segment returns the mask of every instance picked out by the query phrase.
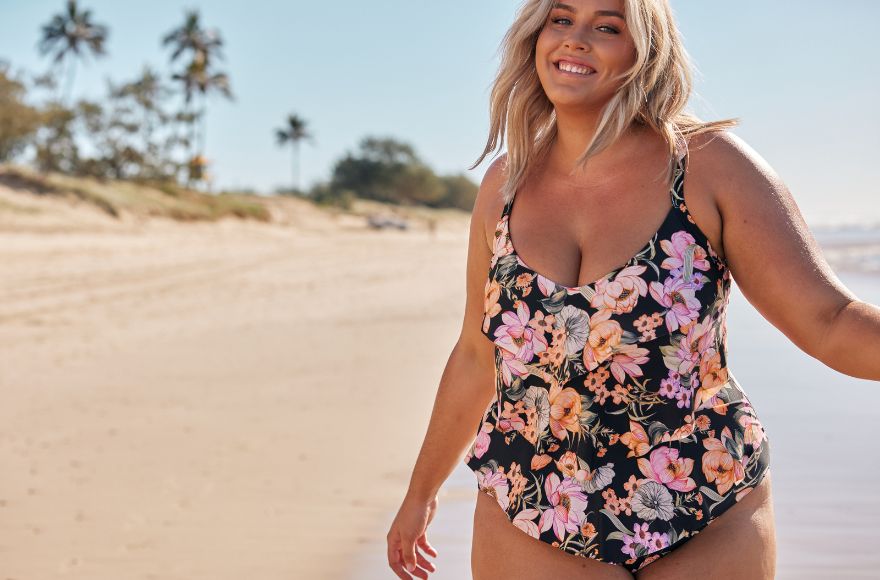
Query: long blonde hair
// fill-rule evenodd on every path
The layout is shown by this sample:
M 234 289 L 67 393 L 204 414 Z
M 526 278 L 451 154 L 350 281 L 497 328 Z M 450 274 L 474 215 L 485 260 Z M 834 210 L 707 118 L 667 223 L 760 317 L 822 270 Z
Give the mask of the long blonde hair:
M 691 94 L 693 82 L 690 58 L 683 45 L 668 0 L 624 0 L 626 24 L 631 33 L 637 53 L 636 62 L 626 74 L 620 88 L 604 107 L 593 138 L 576 162 L 576 166 L 585 166 L 588 158 L 604 149 L 618 139 L 632 122 L 651 126 L 668 143 L 670 155 L 668 171 L 670 184 L 677 160 L 687 152 L 687 137 L 732 127 L 739 123 L 738 117 L 706 122 L 683 110 Z M 557 132 L 554 108 L 543 89 L 535 65 L 537 39 L 549 16 L 556 0 L 525 0 L 501 44 L 501 62 L 491 90 L 489 139 L 483 153 L 470 169 L 475 168 L 493 151 L 501 148 L 506 135 L 507 153 L 505 168 L 507 177 L 502 193 L 506 203 L 526 178 L 532 165 L 548 153 Z

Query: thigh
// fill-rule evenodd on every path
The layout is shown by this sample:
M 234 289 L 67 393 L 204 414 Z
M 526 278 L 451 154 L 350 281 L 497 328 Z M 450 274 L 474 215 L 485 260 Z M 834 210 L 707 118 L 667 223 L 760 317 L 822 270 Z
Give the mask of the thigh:
M 568 553 L 530 536 L 513 525 L 495 499 L 483 492 L 478 492 L 474 518 L 471 564 L 473 580 L 535 580 L 558 577 L 568 580 L 633 580 L 632 574 L 625 568 Z
M 640 580 L 677 580 L 681 578 L 711 578 L 715 580 L 739 580 L 743 578 L 758 580 L 771 580 L 775 577 L 776 553 L 775 526 L 770 483 L 771 476 L 769 471 L 760 484 L 724 513 L 679 548 L 649 564 L 635 575 Z

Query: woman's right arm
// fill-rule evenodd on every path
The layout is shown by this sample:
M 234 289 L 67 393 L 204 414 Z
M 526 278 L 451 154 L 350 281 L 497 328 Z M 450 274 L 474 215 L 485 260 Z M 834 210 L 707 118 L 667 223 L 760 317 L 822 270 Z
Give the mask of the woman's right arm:
M 411 578 L 403 568 L 411 564 L 415 567 L 414 575 L 425 579 L 433 566 L 415 551 L 416 544 L 436 557 L 425 536 L 425 529 L 433 518 L 437 491 L 461 460 L 477 434 L 479 421 L 495 394 L 494 344 L 482 333 L 486 281 L 492 253 L 490 248 L 495 226 L 495 217 L 500 214 L 500 189 L 503 183 L 502 163 L 506 157 L 501 156 L 492 163 L 482 181 L 471 216 L 467 262 L 465 313 L 459 338 L 453 348 L 441 377 L 427 431 L 411 476 L 408 491 L 388 534 L 388 563 L 401 579 Z

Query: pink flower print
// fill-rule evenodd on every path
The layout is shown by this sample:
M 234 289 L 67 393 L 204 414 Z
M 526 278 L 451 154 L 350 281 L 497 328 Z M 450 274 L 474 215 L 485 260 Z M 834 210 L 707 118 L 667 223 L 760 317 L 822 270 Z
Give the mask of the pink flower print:
M 683 278 L 670 276 L 665 279 L 662 285 L 658 282 L 651 282 L 649 289 L 652 296 L 657 302 L 666 308 L 665 320 L 668 330 L 672 332 L 696 319 L 699 315 L 701 303 L 695 296 L 695 289 L 691 283 L 684 282 Z
M 679 382 L 669 378 L 661 379 L 661 384 L 659 389 L 659 393 L 669 399 L 674 399 L 679 391 L 680 387 L 680 383 Z
M 699 367 L 703 352 L 711 348 L 714 336 L 711 320 L 707 316 L 701 323 L 693 324 L 685 335 L 673 341 L 672 347 L 660 347 L 664 354 L 664 362 L 668 368 L 682 375 L 687 374 Z
M 624 534 L 622 539 L 623 545 L 621 549 L 623 553 L 633 558 L 637 557 L 636 556 L 636 549 L 639 544 L 638 543 L 633 536 Z
M 626 374 L 632 377 L 639 377 L 643 375 L 642 369 L 639 365 L 646 363 L 651 359 L 648 357 L 649 349 L 641 348 L 634 344 L 621 343 L 612 356 L 612 362 L 610 366 L 611 373 L 619 383 L 623 383 Z
M 587 506 L 587 497 L 583 492 L 581 484 L 572 478 L 566 477 L 560 481 L 557 473 L 550 473 L 545 480 L 544 484 L 546 498 L 553 507 L 545 510 L 542 514 L 540 522 L 540 531 L 546 531 L 552 527 L 556 536 L 560 541 L 564 540 L 566 533 L 579 532 L 580 524 L 585 516 L 584 512 Z
M 519 511 L 512 521 L 514 526 L 518 528 L 522 531 L 535 538 L 540 538 L 540 532 L 537 523 L 533 520 L 541 513 L 540 510 L 530 508 Z
M 514 376 L 523 377 L 530 373 L 524 362 L 516 358 L 516 354 L 503 349 L 499 349 L 501 356 L 500 368 L 503 385 L 511 386 Z
M 548 346 L 542 332 L 538 332 L 529 325 L 530 317 L 530 311 L 528 305 L 523 301 L 518 301 L 516 312 L 506 311 L 502 313 L 502 324 L 494 331 L 495 343 L 502 349 L 514 354 L 517 360 L 527 363 L 534 359 L 536 354 L 545 351 Z
M 544 296 L 550 296 L 556 292 L 556 284 L 551 280 L 547 278 L 542 275 L 538 274 L 537 279 L 538 288 Z
M 669 257 L 664 260 L 661 264 L 661 268 L 670 269 L 683 268 L 684 264 L 684 258 L 689 246 L 694 245 L 693 264 L 694 268 L 701 270 L 708 271 L 710 267 L 707 257 L 707 251 L 700 246 L 695 244 L 695 238 L 689 233 L 683 230 L 674 233 L 669 240 L 664 239 L 660 241 L 661 248 Z
M 677 408 L 687 408 L 690 406 L 690 402 L 692 391 L 692 389 L 681 388 L 675 397 L 677 400 Z
M 491 440 L 490 433 L 494 430 L 494 426 L 490 423 L 484 422 L 475 440 L 474 453 L 475 457 L 480 458 L 485 454 L 489 447 Z
M 763 440 L 766 439 L 766 434 L 760 421 L 754 413 L 751 404 L 745 404 L 743 408 L 747 411 L 739 416 L 739 423 L 744 427 L 744 443 L 752 445 L 754 449 L 759 448 Z
M 650 540 L 651 534 L 649 530 L 649 524 L 645 522 L 643 523 L 636 522 L 633 527 L 634 531 L 633 537 L 637 543 L 647 547 Z
M 495 498 L 497 503 L 506 511 L 509 506 L 509 497 L 508 499 L 509 486 L 508 481 L 503 471 L 499 470 L 493 471 L 489 471 L 484 468 L 476 472 L 477 476 L 479 489 L 483 492 L 487 493 Z
M 671 489 L 684 492 L 690 491 L 696 487 L 696 482 L 690 475 L 694 466 L 694 460 L 690 458 L 680 458 L 678 449 L 672 447 L 665 446 L 654 449 L 648 458 L 639 458 L 638 463 L 639 468 L 645 476 Z
M 642 265 L 624 267 L 610 281 L 604 278 L 597 282 L 594 295 L 591 301 L 591 306 L 597 308 L 606 308 L 617 314 L 631 312 L 636 305 L 640 296 L 645 297 L 647 293 L 647 282 L 639 276 L 646 271 L 646 266 Z
M 660 550 L 669 546 L 669 537 L 668 533 L 653 532 L 647 544 L 649 554 Z

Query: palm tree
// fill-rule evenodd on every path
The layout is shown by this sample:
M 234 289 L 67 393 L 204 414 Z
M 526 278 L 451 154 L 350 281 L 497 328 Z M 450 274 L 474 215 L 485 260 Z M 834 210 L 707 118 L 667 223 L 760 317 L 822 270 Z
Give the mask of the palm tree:
M 70 64 L 67 81 L 67 86 L 64 96 L 64 103 L 69 101 L 75 74 L 76 57 L 82 56 L 81 50 L 86 47 L 96 56 L 105 56 L 104 45 L 109 33 L 107 26 L 92 22 L 92 11 L 88 9 L 80 10 L 76 0 L 68 0 L 65 12 L 54 15 L 48 24 L 43 25 L 41 38 L 38 47 L 41 54 L 45 55 L 54 52 L 53 65 L 61 65 L 70 55 Z
M 171 56 L 171 63 L 175 62 L 184 52 L 189 51 L 196 55 L 202 54 L 205 58 L 215 56 L 222 59 L 221 51 L 223 42 L 216 30 L 206 30 L 201 27 L 199 10 L 188 10 L 185 15 L 184 23 L 179 28 L 173 29 L 162 38 L 162 46 L 172 46 L 174 50 Z
M 197 117 L 200 123 L 199 143 L 193 145 L 196 154 L 204 153 L 206 138 L 206 107 L 207 97 L 210 92 L 218 92 L 230 99 L 234 98 L 231 91 L 229 79 L 226 73 L 208 71 L 207 59 L 194 59 L 187 67 L 184 72 L 172 75 L 172 79 L 179 81 L 183 84 L 184 88 L 185 101 L 188 109 L 192 106 L 193 97 L 196 93 L 201 96 L 202 104 Z
M 296 114 L 289 114 L 287 118 L 285 127 L 280 129 L 276 129 L 276 137 L 278 146 L 282 146 L 292 142 L 294 154 L 293 175 L 293 184 L 295 190 L 299 190 L 299 145 L 300 141 L 307 139 L 314 142 L 313 136 L 306 131 L 306 122 Z
M 203 160 L 206 138 L 206 123 L 205 119 L 207 98 L 210 92 L 217 91 L 230 99 L 234 98 L 231 91 L 229 78 L 226 73 L 211 70 L 211 64 L 215 58 L 222 59 L 223 40 L 216 29 L 203 30 L 198 10 L 188 10 L 185 15 L 184 23 L 179 27 L 168 32 L 162 39 L 162 46 L 172 46 L 171 63 L 175 61 L 186 52 L 191 53 L 191 61 L 183 71 L 172 75 L 172 79 L 180 82 L 183 86 L 186 116 L 193 119 L 190 127 L 191 167 L 195 159 Z M 202 102 L 199 113 L 195 115 L 193 99 L 196 94 L 200 95 Z M 200 142 L 196 144 L 195 133 L 195 118 L 200 121 Z

